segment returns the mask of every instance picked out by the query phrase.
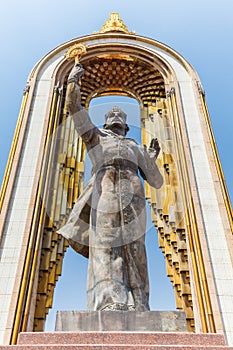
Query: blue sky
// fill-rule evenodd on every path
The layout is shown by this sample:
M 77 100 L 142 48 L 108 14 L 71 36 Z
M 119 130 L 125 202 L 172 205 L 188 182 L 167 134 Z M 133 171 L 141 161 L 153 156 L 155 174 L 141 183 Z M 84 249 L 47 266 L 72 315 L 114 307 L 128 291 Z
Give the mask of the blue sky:
M 233 129 L 232 103 L 233 99 L 233 44 L 233 4 L 232 0 L 212 1 L 208 0 L 204 1 L 170 0 L 164 1 L 146 0 L 140 1 L 124 0 L 91 0 L 87 2 L 70 0 L 63 1 L 57 0 L 42 0 L 38 1 L 20 0 L 8 0 L 1 3 L 0 24 L 0 31 L 1 53 L 0 62 L 1 92 L 0 97 L 1 105 L 0 128 L 0 181 L 2 179 L 22 98 L 22 94 L 29 74 L 36 63 L 40 59 L 55 47 L 76 37 L 92 33 L 99 30 L 111 12 L 119 12 L 121 17 L 130 30 L 135 30 L 137 34 L 153 38 L 170 46 L 183 55 L 193 66 L 198 73 L 205 91 L 213 128 L 227 185 L 232 199 L 233 193 L 233 170 L 232 159 L 233 139 L 232 135 Z M 85 267 L 77 272 L 85 278 Z M 68 292 L 61 289 L 61 301 Z M 69 285 L 70 292 L 72 295 L 74 287 Z M 69 275 L 64 265 L 64 274 Z M 169 299 L 166 295 L 163 302 Z M 73 274 L 78 270 L 74 268 Z

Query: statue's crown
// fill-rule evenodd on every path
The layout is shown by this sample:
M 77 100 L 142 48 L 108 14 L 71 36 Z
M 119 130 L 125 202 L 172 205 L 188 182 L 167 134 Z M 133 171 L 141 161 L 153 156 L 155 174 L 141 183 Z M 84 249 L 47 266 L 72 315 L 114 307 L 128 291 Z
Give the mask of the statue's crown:
M 121 110 L 118 106 L 114 106 L 109 112 L 105 114 L 105 120 L 106 120 L 111 116 L 117 112 L 125 121 L 126 123 L 127 114 Z

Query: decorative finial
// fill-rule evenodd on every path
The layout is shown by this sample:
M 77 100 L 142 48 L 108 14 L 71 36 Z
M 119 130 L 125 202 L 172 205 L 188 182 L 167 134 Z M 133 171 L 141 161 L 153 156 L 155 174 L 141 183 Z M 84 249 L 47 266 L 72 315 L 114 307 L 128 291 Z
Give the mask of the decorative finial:
M 69 60 L 73 58 L 75 58 L 75 64 L 79 63 L 79 58 L 80 60 L 81 55 L 86 53 L 86 46 L 83 44 L 75 44 L 69 49 L 68 50 L 65 55 L 66 59 Z
M 122 32 L 128 34 L 135 34 L 135 32 L 129 32 L 128 28 L 127 27 L 124 23 L 122 19 L 120 19 L 119 15 L 120 14 L 116 12 L 112 12 L 110 15 L 110 18 L 106 20 L 105 24 L 104 24 L 99 32 L 96 33 L 116 32 Z

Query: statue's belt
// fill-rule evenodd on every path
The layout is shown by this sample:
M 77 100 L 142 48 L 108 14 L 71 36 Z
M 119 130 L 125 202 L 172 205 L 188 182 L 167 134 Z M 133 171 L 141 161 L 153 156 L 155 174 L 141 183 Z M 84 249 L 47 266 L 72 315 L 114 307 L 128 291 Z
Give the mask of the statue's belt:
M 114 158 L 110 160 L 100 164 L 96 164 L 93 170 L 94 170 L 95 173 L 101 169 L 105 168 L 109 166 L 118 167 L 122 169 L 127 169 L 127 168 L 136 172 L 138 172 L 138 165 L 135 163 L 129 160 L 121 158 Z

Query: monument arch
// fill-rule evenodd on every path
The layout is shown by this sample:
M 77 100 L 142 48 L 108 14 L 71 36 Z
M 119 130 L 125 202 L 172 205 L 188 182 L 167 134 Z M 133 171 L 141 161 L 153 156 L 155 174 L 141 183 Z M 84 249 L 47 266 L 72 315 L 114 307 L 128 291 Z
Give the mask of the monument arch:
M 203 89 L 198 75 L 187 61 L 173 49 L 155 40 L 131 33 L 119 19 L 117 15 L 113 14 L 114 19 L 107 23 L 100 32 L 74 39 L 57 47 L 45 56 L 34 68 L 29 76 L 1 191 L 1 223 L 0 240 L 3 259 L 0 268 L 8 271 L 9 283 L 7 292 L 2 291 L 3 301 L 0 306 L 3 317 L 0 339 L 3 344 L 14 344 L 20 331 L 42 331 L 47 314 L 52 305 L 54 288 L 62 269 L 62 261 L 68 243 L 55 232 L 64 223 L 83 188 L 85 149 L 82 139 L 75 134 L 74 125 L 66 113 L 65 98 L 67 81 L 73 62 L 66 59 L 66 51 L 77 44 L 85 44 L 87 51 L 80 60 L 85 70 L 81 91 L 82 105 L 87 108 L 92 98 L 114 94 L 133 97 L 140 103 L 142 143 L 148 146 L 153 137 L 158 137 L 162 149 L 157 162 L 164 178 L 164 185 L 159 191 L 145 184 L 146 196 L 151 206 L 152 219 L 158 231 L 159 243 L 165 258 L 168 275 L 174 288 L 177 308 L 185 311 L 188 330 L 194 332 L 224 333 L 229 342 L 233 342 L 233 335 L 229 318 L 225 316 L 225 310 L 233 319 L 233 310 L 228 310 L 229 290 L 233 291 L 232 246 L 232 211 L 211 127 Z M 219 248 L 225 256 L 224 265 L 219 259 Z M 229 272 L 227 276 L 222 276 L 222 268 Z

